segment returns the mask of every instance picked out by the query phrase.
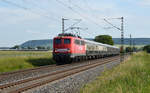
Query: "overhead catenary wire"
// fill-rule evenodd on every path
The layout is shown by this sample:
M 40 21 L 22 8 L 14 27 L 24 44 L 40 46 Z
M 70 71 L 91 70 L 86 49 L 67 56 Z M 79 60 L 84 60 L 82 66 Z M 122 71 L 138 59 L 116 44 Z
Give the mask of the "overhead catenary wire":
M 87 0 L 83 0 L 83 1 L 91 13 L 93 10 L 92 6 L 91 8 Z M 93 14 L 93 13 L 92 12 L 92 14 Z
M 81 8 L 80 6 L 76 4 L 71 2 L 73 0 L 68 0 L 68 1 L 72 6 L 77 8 L 83 11 L 84 13 L 85 9 Z M 92 13 L 90 14 L 92 14 L 91 17 L 92 18 L 96 18 L 100 20 L 98 21 L 102 20 L 101 21 L 105 22 L 104 18 L 100 18 L 95 15 Z M 103 27 L 96 22 L 94 22 L 98 25 L 103 29 L 108 30 L 108 28 L 111 29 L 109 28 L 114 28 L 112 27 Z M 92 10 L 89 5 L 87 5 L 88 9 L 92 11 Z M 110 19 L 117 19 L 115 18 L 107 18 Z M 86 3 L 86 1 L 84 0 L 83 1 Z
M 90 13 L 92 18 L 95 18 L 92 16 L 96 16 L 95 17 L 97 16 L 93 15 L 92 11 L 89 6 L 87 5 L 88 8 L 85 9 L 78 5 L 74 3 L 72 3 L 72 0 L 68 0 L 68 1 L 72 6 L 77 8 L 83 11 L 84 12 L 88 9 L 91 13 Z M 90 11 L 90 10 L 91 10 L 91 11 Z
M 78 21 L 71 25 L 69 28 L 65 29 L 65 31 L 69 30 L 70 28 L 81 22 L 81 20 L 78 20 Z
M 112 20 L 112 19 L 120 19 L 120 18 L 100 18 L 92 13 L 91 14 L 98 19 L 106 22 L 106 23 L 110 24 L 112 27 L 104 27 L 104 29 L 110 29 L 114 27 L 118 29 L 121 29 L 112 24 L 108 21 L 107 20 Z M 83 0 L 85 4 L 89 10 L 90 11 L 92 12 L 93 10 L 89 4 L 87 0 Z M 81 9 L 81 7 L 79 7 L 78 5 L 75 5 L 78 6 L 79 8 Z M 106 20 L 106 19 L 108 19 Z
M 26 11 L 37 15 L 52 21 L 55 22 L 57 21 L 55 20 L 57 20 L 61 21 L 59 19 L 55 19 L 51 17 L 48 15 L 42 14 L 38 12 L 33 11 L 31 8 L 28 8 L 21 5 L 8 0 L 0 0 L 0 1 L 4 1 L 3 2 L 16 7 L 22 9 Z M 46 35 L 50 35 L 50 33 L 39 32 L 35 31 L 37 32 L 27 31 L 26 32 L 34 34 Z
M 2 1 L 9 4 L 20 8 L 30 12 L 38 15 L 44 17 L 48 19 L 51 19 L 55 21 L 57 20 L 57 18 L 53 18 L 49 15 L 47 15 L 36 12 L 30 8 L 25 7 L 21 5 L 8 0 L 0 0 Z M 99 24 L 86 16 L 81 13 L 73 8 L 73 7 L 67 4 L 66 4 L 63 2 L 59 0 L 55 0 L 58 2 L 62 5 L 68 8 L 69 9 L 73 12 L 77 14 L 81 17 L 85 19 L 85 20 L 90 22 L 98 26 L 99 27 L 103 28 L 104 30 L 104 27 L 103 27 Z M 42 10 L 46 11 L 48 11 L 43 8 L 41 8 L 41 7 L 35 4 L 33 4 L 37 6 L 35 7 L 37 7 Z M 23 0 L 23 1 L 24 1 L 25 0 Z
M 85 19 L 87 21 L 94 24 L 103 29 L 105 28 L 103 27 L 96 22 L 83 15 L 79 12 L 74 9 L 73 7 L 68 5 L 64 3 L 59 0 L 55 0 L 57 1 L 64 6 L 68 8 L 73 12 L 77 14 L 81 17 Z M 87 30 L 87 32 L 90 36 L 91 34 L 90 32 L 89 34 Z
M 17 7 L 21 8 L 25 10 L 27 10 L 29 9 L 20 5 L 7 0 L 0 0 L 8 4 L 13 5 Z
M 92 13 L 93 9 L 92 6 L 91 8 L 87 0 L 83 0 L 83 1 L 87 8 L 91 13 L 91 15 L 96 16 L 94 17 L 99 18 L 95 15 L 94 15 L 93 11 Z
M 56 1 L 65 7 L 66 7 L 72 11 L 73 12 L 77 14 L 81 17 L 85 19 L 87 21 L 91 22 L 101 28 L 103 28 L 103 27 L 94 21 L 90 19 L 84 15 L 72 8 L 70 5 L 66 4 L 63 2 L 59 0 L 56 0 Z
M 52 11 L 49 11 L 44 8 L 39 6 L 37 3 L 31 2 L 31 0 L 29 0 L 30 1 L 30 5 L 31 4 L 35 7 L 36 7 L 41 10 L 44 11 L 50 16 L 54 19 L 57 20 L 61 18 L 62 17 L 59 17 L 55 15 L 54 14 Z M 22 0 L 23 2 L 28 3 L 28 1 L 28 0 Z
M 83 11 L 83 12 L 87 10 L 85 9 L 84 9 L 78 5 L 74 3 L 71 2 L 71 0 L 67 1 L 74 7 L 75 7 Z M 87 14 L 89 19 L 89 17 L 92 18 L 96 18 L 94 17 L 99 18 L 96 16 L 92 14 L 94 13 L 91 13 L 92 15 Z M 95 24 L 99 26 L 103 29 L 105 28 L 103 27 L 98 23 L 92 20 L 94 23 Z M 102 20 L 101 18 L 100 20 Z M 97 19 L 96 21 L 98 21 Z M 90 18 L 90 20 L 91 20 L 91 19 Z
M 34 11 L 30 8 L 25 7 L 21 5 L 8 0 L 0 0 L 3 1 L 5 3 L 9 4 L 14 6 L 25 10 L 40 16 L 44 17 L 48 19 L 52 19 L 52 18 L 47 15 L 44 15 L 40 13 L 38 13 Z M 72 26 L 76 25 L 74 24 L 72 25 L 70 26 Z M 57 21 L 55 19 L 53 19 L 53 20 Z
M 113 27 L 119 30 L 122 30 L 120 28 L 114 25 L 105 19 L 104 20 L 105 22 L 109 24 Z
M 20 5 L 11 1 L 7 0 L 0 0 L 11 5 L 13 5 L 22 9 L 27 10 L 25 11 L 30 11 L 32 13 L 36 14 L 40 16 L 45 17 L 49 19 L 51 19 L 55 21 L 57 20 L 53 18 L 48 15 L 43 14 L 36 12 L 31 9 Z M 102 28 L 103 28 L 103 27 L 94 21 L 90 19 L 84 15 L 80 13 L 74 9 L 70 6 L 69 6 L 61 1 L 60 0 L 56 0 L 56 1 L 69 9 L 73 12 L 77 14 L 86 20 L 93 23 L 98 26 Z M 42 9 L 42 8 L 41 7 L 41 9 Z
M 73 3 L 71 3 L 71 0 L 68 0 L 69 3 L 74 7 L 78 8 L 78 9 L 83 11 L 83 12 L 87 9 L 84 9 L 77 4 Z M 92 12 L 91 18 L 96 18 L 100 21 L 101 19 L 101 22 L 105 22 L 104 18 L 100 18 L 95 15 L 94 16 Z M 100 24 L 100 26 L 102 29 L 107 30 L 115 27 L 102 27 Z M 108 19 L 112 19 L 114 18 L 110 18 Z M 98 24 L 99 25 L 98 23 L 95 24 Z M 92 17 L 92 15 L 93 15 L 93 16 Z
M 93 18 L 95 18 L 95 17 L 99 19 L 99 21 L 102 20 L 103 22 L 103 18 L 100 18 L 92 13 L 93 10 L 92 9 L 88 4 L 87 5 L 85 0 L 82 1 L 84 1 L 86 6 L 87 6 L 87 9 L 85 9 L 76 4 L 71 2 L 71 0 L 69 0 L 69 3 L 73 5 L 74 7 L 78 8 L 84 12 L 85 11 L 88 9 L 91 13 L 90 14 L 92 15 L 89 15 Z
M 83 11 L 86 11 L 84 9 L 77 5 L 73 3 L 71 3 L 73 6 L 78 8 Z M 103 27 L 96 22 L 92 20 L 92 23 L 93 21 L 95 25 L 96 23 L 96 25 L 102 27 L 100 28 L 105 29 L 105 27 Z M 91 34 L 92 33 L 86 32 L 86 34 L 90 36 Z M 90 17 L 95 18 L 93 16 Z M 68 1 L 71 2 L 71 0 Z M 72 6 L 71 8 L 73 8 Z
M 23 9 L 32 13 L 46 18 L 51 19 L 57 21 L 48 15 L 43 14 L 36 12 L 31 9 L 20 5 L 16 3 L 12 2 L 8 0 L 0 0 L 6 3 L 17 7 Z

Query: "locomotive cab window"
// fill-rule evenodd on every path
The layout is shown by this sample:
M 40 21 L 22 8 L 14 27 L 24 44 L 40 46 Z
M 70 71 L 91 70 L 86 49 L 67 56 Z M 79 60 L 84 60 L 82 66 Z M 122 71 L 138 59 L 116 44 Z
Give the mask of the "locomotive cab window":
M 80 45 L 80 40 L 77 40 L 76 38 L 75 43 L 75 44 Z
M 71 40 L 69 39 L 64 39 L 64 44 L 70 44 L 71 42 Z
M 85 42 L 83 41 L 81 41 L 81 45 L 85 45 Z
M 55 44 L 61 44 L 61 39 L 55 39 Z

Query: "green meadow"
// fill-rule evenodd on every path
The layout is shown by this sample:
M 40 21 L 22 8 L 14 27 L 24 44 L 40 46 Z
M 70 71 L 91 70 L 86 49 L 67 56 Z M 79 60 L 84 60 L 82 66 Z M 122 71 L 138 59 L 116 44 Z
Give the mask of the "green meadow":
M 146 45 L 134 45 L 134 47 L 139 48 L 141 48 L 145 46 Z M 125 49 L 127 47 L 130 47 L 130 45 L 124 45 Z M 120 47 L 122 46 L 117 44 L 113 46 Z M 133 48 L 133 45 L 132 46 Z
M 52 59 L 52 53 L 49 51 L 0 51 L 0 73 L 5 72 L 9 72 L 18 70 L 23 69 L 32 68 L 41 66 L 50 65 L 55 63 Z
M 144 52 L 140 52 L 133 55 L 126 61 L 118 66 L 113 68 L 114 69 L 104 71 L 96 80 L 86 85 L 82 88 L 80 93 L 149 93 L 150 91 L 150 54 L 148 54 Z

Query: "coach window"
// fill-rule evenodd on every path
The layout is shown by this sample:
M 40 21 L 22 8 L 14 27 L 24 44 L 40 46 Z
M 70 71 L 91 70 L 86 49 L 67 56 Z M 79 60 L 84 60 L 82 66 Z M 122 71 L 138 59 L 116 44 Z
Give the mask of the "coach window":
M 55 39 L 55 44 L 61 44 L 61 39 Z
M 71 40 L 69 39 L 64 39 L 64 44 L 70 44 L 71 42 Z

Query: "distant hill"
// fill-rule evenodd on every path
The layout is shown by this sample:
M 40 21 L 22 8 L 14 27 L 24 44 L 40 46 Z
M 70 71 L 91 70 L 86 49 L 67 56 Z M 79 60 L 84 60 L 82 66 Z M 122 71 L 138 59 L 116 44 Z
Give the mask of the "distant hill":
M 0 47 L 0 49 L 9 49 L 11 47 Z
M 150 38 L 133 38 L 132 41 L 135 45 L 146 45 L 150 44 Z M 113 38 L 114 43 L 117 44 L 121 44 L 120 39 L 121 38 Z M 130 38 L 125 38 L 124 40 L 124 44 L 129 45 L 130 41 Z
M 51 39 L 46 39 L 42 40 L 30 40 L 20 45 L 22 47 L 31 47 L 36 48 L 38 46 L 48 47 L 52 48 L 53 46 L 53 40 Z M 145 45 L 150 44 L 150 38 L 133 38 L 132 41 L 134 41 L 134 44 L 137 45 Z M 121 38 L 113 38 L 114 43 L 117 44 L 121 44 L 120 39 Z M 130 39 L 129 38 L 125 38 L 124 41 L 124 43 L 125 45 L 129 45 L 130 41 Z M 90 38 L 89 38 L 88 40 L 94 40 Z
M 53 40 L 51 39 L 46 39 L 42 40 L 31 40 L 27 41 L 24 43 L 19 46 L 26 48 L 29 47 L 35 48 L 39 46 L 45 47 L 49 47 L 52 48 L 53 46 Z

